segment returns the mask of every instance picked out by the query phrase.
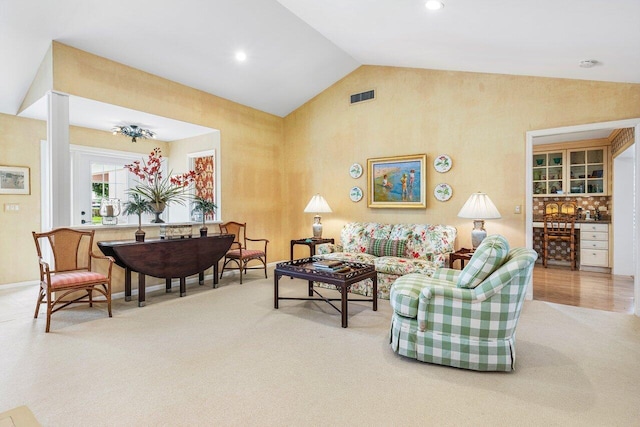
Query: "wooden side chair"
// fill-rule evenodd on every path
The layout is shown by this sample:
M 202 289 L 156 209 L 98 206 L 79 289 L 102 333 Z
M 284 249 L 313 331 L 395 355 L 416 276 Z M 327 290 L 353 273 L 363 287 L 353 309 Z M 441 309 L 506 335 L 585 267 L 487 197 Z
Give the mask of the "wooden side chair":
M 577 265 L 576 254 L 575 219 L 574 215 L 545 215 L 544 221 L 542 261 L 544 267 L 546 268 L 549 257 L 549 246 L 550 242 L 568 242 L 570 254 L 571 270 L 575 270 Z
M 111 303 L 111 273 L 114 260 L 110 257 L 97 255 L 92 252 L 94 231 L 80 231 L 67 228 L 58 228 L 49 232 L 41 233 L 32 232 L 36 247 L 39 262 L 40 280 L 40 288 L 34 318 L 38 317 L 40 305 L 45 300 L 47 305 L 46 333 L 50 331 L 50 320 L 53 313 L 72 304 L 84 303 L 92 307 L 94 303 L 103 303 L 107 305 L 108 315 L 112 318 Z M 100 260 L 106 264 L 106 275 L 95 271 L 93 260 Z M 53 266 L 45 261 L 43 257 L 43 250 L 53 254 Z M 93 295 L 94 291 L 101 295 L 98 299 L 94 299 Z
M 234 241 L 225 255 L 222 271 L 220 277 L 221 279 L 225 269 L 229 263 L 233 262 L 238 267 L 230 267 L 231 270 L 239 269 L 240 277 L 240 284 L 242 284 L 243 270 L 245 275 L 248 269 L 264 269 L 265 273 L 265 278 L 267 278 L 267 246 L 269 241 L 266 239 L 254 239 L 246 237 L 246 223 L 241 223 L 230 221 L 220 225 L 220 232 L 224 234 L 235 234 Z M 249 268 L 248 264 L 253 261 L 257 261 L 262 265 L 254 265 Z M 253 248 L 249 248 L 247 244 L 252 244 Z

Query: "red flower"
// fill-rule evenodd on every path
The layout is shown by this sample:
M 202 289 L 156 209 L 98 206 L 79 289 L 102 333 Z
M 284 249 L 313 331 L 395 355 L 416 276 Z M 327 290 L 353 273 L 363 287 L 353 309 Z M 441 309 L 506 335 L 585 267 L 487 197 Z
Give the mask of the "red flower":
M 200 171 L 190 171 L 174 176 L 168 178 L 163 178 L 161 169 L 162 159 L 160 148 L 154 148 L 146 162 L 143 162 L 143 167 L 141 167 L 141 162 L 137 160 L 130 164 L 124 166 L 127 169 L 140 179 L 139 184 L 128 191 L 131 193 L 138 194 L 154 203 L 163 203 L 167 204 L 173 201 L 183 204 L 188 194 L 184 192 L 185 187 L 194 182 Z

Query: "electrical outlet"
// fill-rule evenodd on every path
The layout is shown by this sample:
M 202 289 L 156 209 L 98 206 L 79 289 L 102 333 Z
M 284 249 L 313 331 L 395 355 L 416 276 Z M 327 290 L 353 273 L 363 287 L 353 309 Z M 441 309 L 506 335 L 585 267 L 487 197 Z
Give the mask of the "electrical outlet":
M 517 214 L 521 214 L 521 205 L 516 205 L 515 208 L 514 213 Z
M 5 212 L 16 212 L 20 210 L 20 208 L 19 204 L 15 203 L 15 204 L 6 203 L 5 202 L 4 207 Z

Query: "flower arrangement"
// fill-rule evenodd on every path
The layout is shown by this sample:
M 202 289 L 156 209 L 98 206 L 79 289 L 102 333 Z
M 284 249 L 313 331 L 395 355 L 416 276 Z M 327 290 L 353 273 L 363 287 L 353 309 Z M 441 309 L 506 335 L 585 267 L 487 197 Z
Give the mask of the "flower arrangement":
M 157 210 L 172 202 L 176 202 L 184 205 L 184 202 L 190 195 L 183 190 L 194 182 L 199 172 L 192 170 L 175 176 L 163 177 L 161 169 L 162 156 L 160 148 L 156 148 L 150 153 L 147 161 L 135 161 L 131 164 L 124 165 L 127 169 L 139 178 L 138 184 L 129 190 L 129 194 L 137 194 L 154 205 Z

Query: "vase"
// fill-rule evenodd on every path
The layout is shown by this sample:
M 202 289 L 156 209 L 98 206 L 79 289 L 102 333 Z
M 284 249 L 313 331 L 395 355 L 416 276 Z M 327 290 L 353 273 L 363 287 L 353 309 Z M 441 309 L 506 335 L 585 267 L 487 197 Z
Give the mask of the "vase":
M 200 233 L 200 237 L 207 237 L 208 229 L 206 226 L 203 226 L 199 229 Z
M 145 232 L 141 229 L 139 228 L 135 233 L 135 241 L 138 242 L 144 242 L 145 236 Z
M 162 214 L 166 207 L 165 202 L 155 202 L 151 204 L 151 206 L 155 215 L 155 219 L 150 222 L 155 223 L 164 223 L 164 222 L 160 217 L 161 213 Z

